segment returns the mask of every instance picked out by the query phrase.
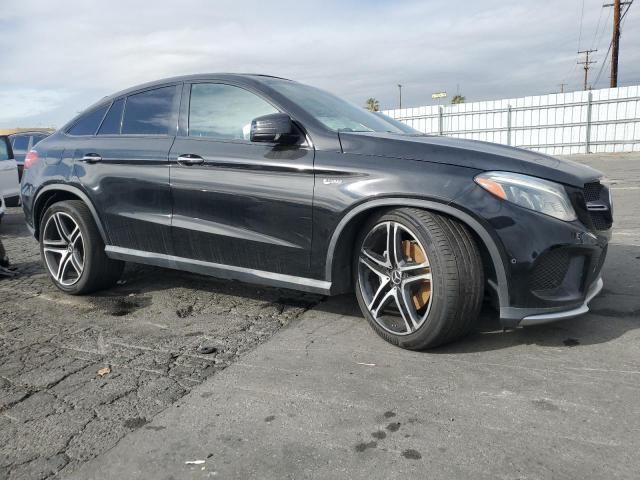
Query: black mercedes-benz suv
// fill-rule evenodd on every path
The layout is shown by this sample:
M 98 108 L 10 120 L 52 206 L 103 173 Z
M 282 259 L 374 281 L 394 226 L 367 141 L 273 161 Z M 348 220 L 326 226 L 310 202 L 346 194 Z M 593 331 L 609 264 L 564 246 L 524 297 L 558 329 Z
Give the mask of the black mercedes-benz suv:
M 21 193 L 27 221 L 40 243 L 44 263 L 55 285 L 69 294 L 82 294 L 111 286 L 121 274 L 124 260 L 329 295 L 354 291 L 364 315 L 378 335 L 404 348 L 423 349 L 450 341 L 471 330 L 485 296 L 493 299 L 505 328 L 575 317 L 588 311 L 588 303 L 602 288 L 601 272 L 612 224 L 611 199 L 598 171 L 582 165 L 523 150 L 488 143 L 425 135 L 344 101 L 324 91 L 289 80 L 262 75 L 208 74 L 172 78 L 132 88 L 102 99 L 31 150 L 26 157 Z

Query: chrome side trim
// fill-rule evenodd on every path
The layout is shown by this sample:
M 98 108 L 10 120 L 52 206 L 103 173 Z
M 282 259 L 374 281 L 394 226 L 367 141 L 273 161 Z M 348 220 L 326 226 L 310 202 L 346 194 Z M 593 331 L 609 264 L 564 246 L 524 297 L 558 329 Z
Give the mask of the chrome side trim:
M 331 283 L 325 281 L 258 270 L 242 267 L 221 264 L 150 252 L 109 245 L 104 249 L 108 257 L 115 259 L 192 272 L 227 279 L 297 290 L 324 295 L 329 295 Z
M 596 296 L 600 293 L 603 287 L 603 281 L 600 276 L 590 287 L 584 302 L 580 307 L 567 311 L 535 315 L 531 315 L 523 318 L 519 324 L 521 326 L 527 326 L 543 324 L 561 320 L 574 318 L 584 314 L 589 311 L 588 303 Z

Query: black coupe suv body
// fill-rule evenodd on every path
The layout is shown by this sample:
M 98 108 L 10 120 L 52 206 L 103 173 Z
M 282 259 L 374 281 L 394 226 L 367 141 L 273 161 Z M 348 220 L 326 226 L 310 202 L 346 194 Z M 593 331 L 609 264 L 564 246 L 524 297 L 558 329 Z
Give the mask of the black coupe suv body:
M 444 343 L 470 331 L 485 296 L 493 298 L 503 326 L 512 327 L 573 317 L 586 312 L 588 302 L 602 289 L 601 271 L 613 222 L 608 188 L 600 182 L 601 173 L 589 167 L 528 151 L 488 143 L 425 135 L 341 100 L 321 90 L 289 80 L 261 75 L 211 74 L 173 78 L 135 87 L 104 98 L 42 142 L 26 158 L 21 193 L 27 221 L 40 243 L 44 262 L 55 285 L 70 294 L 80 294 L 111 286 L 121 274 L 124 260 L 330 295 L 354 290 L 365 317 L 380 336 L 404 348 L 419 349 Z

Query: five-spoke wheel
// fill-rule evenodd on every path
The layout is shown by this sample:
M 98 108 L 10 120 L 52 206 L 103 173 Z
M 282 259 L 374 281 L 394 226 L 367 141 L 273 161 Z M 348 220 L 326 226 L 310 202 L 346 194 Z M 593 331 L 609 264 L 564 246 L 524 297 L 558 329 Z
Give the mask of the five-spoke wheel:
M 44 260 L 51 276 L 61 285 L 70 286 L 79 281 L 83 273 L 85 250 L 82 233 L 79 226 L 70 214 L 63 212 L 56 212 L 49 217 L 44 227 L 42 238 Z
M 361 293 L 374 320 L 384 329 L 396 335 L 405 335 L 416 331 L 425 321 L 430 309 L 433 278 L 429 260 L 422 245 L 408 228 L 398 222 L 386 221 L 374 226 L 365 237 L 360 253 L 358 273 Z M 398 316 L 403 322 L 397 322 Z
M 483 297 L 484 275 L 480 252 L 470 231 L 456 220 L 420 209 L 400 208 L 372 216 L 366 224 L 357 241 L 354 262 L 355 290 L 362 312 L 376 332 L 389 342 L 411 349 L 422 349 L 446 343 L 468 332 L 478 315 Z
M 105 245 L 91 213 L 86 204 L 79 200 L 67 200 L 52 204 L 44 213 L 39 227 L 41 254 L 48 273 L 57 287 L 70 294 L 84 294 L 113 285 L 120 276 L 124 266 L 123 262 L 110 259 L 105 255 Z

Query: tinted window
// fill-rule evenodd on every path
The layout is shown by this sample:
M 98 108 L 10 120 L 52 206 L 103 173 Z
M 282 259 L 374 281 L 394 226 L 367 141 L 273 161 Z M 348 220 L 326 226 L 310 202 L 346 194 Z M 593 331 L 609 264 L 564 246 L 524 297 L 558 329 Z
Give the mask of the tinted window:
M 124 117 L 122 127 L 122 134 L 168 134 L 173 112 L 173 101 L 176 90 L 176 86 L 169 86 L 129 96 L 126 101 Z
M 7 160 L 10 158 L 9 155 L 8 140 L 5 136 L 5 138 L 0 138 L 0 161 Z
M 210 137 L 222 139 L 240 139 L 249 140 L 251 121 L 257 117 L 278 112 L 273 106 L 259 97 L 241 88 L 220 84 L 194 84 L 191 88 L 191 94 L 189 118 L 189 136 L 204 137 Z
M 21 154 L 25 154 L 27 150 L 29 141 L 29 136 L 25 135 L 18 135 L 13 137 L 12 145 L 13 145 L 14 154 L 18 155 Z
M 67 132 L 71 135 L 94 135 L 96 132 L 103 118 L 108 106 L 104 105 L 82 116 Z
M 41 134 L 37 134 L 32 136 L 32 148 L 40 141 L 45 138 L 46 138 L 46 135 Z
M 120 134 L 120 129 L 122 116 L 122 112 L 124 104 L 124 99 L 117 99 L 112 105 L 103 121 L 103 122 L 98 133 L 99 135 L 108 134 Z
M 290 100 L 296 103 L 328 128 L 337 131 L 348 131 L 405 133 L 401 129 L 359 106 L 350 103 L 322 90 L 295 82 L 286 80 L 265 77 L 263 81 Z

